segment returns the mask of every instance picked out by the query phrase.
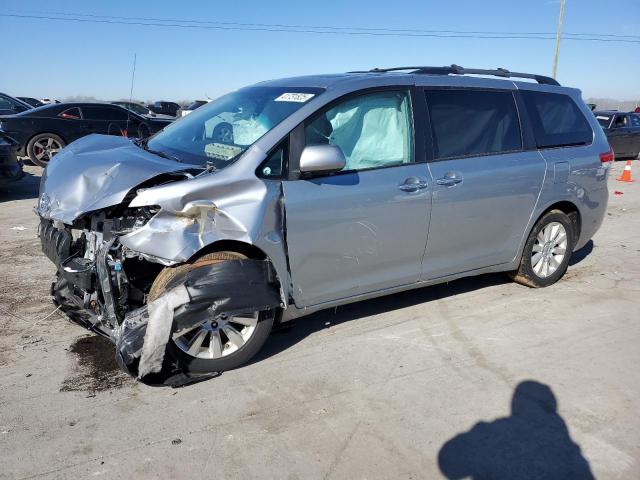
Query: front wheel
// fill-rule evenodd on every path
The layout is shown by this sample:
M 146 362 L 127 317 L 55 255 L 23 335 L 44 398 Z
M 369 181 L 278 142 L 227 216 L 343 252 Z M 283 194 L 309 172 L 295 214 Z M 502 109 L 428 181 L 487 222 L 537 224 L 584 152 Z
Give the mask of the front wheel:
M 216 318 L 209 318 L 195 327 L 177 332 L 173 331 L 167 347 L 167 353 L 174 358 L 182 370 L 188 373 L 200 373 L 221 372 L 234 369 L 248 362 L 260 349 L 268 337 L 272 328 L 276 312 L 270 310 L 259 312 L 249 312 L 245 314 L 232 316 L 222 315 Z M 177 285 L 192 270 L 228 260 L 243 259 L 247 257 L 234 252 L 215 252 L 201 257 L 192 263 L 163 269 L 154 282 L 149 293 L 149 301 L 153 301 L 166 291 L 168 285 Z M 238 289 L 241 293 L 243 289 L 241 285 Z
M 518 270 L 511 273 L 512 279 L 517 282 L 535 288 L 547 287 L 558 281 L 566 271 L 575 242 L 572 221 L 565 213 L 559 210 L 552 210 L 541 217 L 532 230 L 525 245 Z

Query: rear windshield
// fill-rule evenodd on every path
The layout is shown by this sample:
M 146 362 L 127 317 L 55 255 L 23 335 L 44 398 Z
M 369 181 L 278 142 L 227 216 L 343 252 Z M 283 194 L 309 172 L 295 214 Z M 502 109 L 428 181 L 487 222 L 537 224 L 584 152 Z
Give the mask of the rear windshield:
M 223 168 L 234 161 L 257 140 L 324 90 L 320 88 L 303 88 L 254 86 L 242 89 L 219 98 L 199 108 L 189 115 L 171 124 L 147 142 L 148 149 L 162 153 L 183 162 L 200 165 L 211 164 L 218 169 Z
M 548 148 L 577 145 L 586 145 L 591 144 L 593 137 L 593 132 L 587 120 L 571 97 L 565 94 L 530 91 L 521 91 L 533 124 L 534 134 L 538 148 Z

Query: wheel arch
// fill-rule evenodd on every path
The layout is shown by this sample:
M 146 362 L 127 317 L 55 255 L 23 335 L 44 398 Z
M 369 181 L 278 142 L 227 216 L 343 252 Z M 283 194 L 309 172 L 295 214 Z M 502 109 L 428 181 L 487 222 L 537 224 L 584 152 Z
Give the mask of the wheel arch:
M 542 217 L 552 210 L 559 210 L 566 214 L 570 219 L 572 223 L 574 240 L 577 243 L 580 237 L 582 226 L 582 217 L 578 206 L 574 203 L 568 200 L 563 200 L 554 203 L 545 208 L 536 219 L 529 231 L 530 232 Z
M 242 254 L 251 259 L 258 260 L 267 260 L 271 265 L 276 275 L 276 279 L 283 303 L 287 309 L 288 303 L 288 297 L 285 291 L 285 286 L 283 282 L 283 275 L 278 270 L 275 262 L 260 248 L 255 245 L 241 241 L 225 239 L 213 242 L 207 245 L 193 254 L 188 260 L 189 263 L 193 262 L 202 256 L 211 253 L 224 251 L 228 251 Z
M 529 224 L 524 232 L 516 255 L 510 263 L 511 268 L 515 268 L 520 262 L 526 242 L 533 229 L 540 219 L 549 212 L 553 210 L 559 210 L 568 215 L 573 225 L 573 233 L 576 244 L 578 244 L 582 228 L 582 215 L 578 206 L 573 202 L 569 200 L 560 200 L 549 204 L 538 212 L 541 212 L 534 217 L 532 216 Z

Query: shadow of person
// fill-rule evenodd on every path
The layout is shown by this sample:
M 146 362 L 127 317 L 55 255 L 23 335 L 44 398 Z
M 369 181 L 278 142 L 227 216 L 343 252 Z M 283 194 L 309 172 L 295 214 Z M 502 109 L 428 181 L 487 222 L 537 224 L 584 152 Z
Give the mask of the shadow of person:
M 550 479 L 555 480 L 590 479 L 594 478 L 587 460 L 583 457 L 579 446 L 572 441 L 565 423 L 557 411 L 556 399 L 549 387 L 536 381 L 529 380 L 521 382 L 516 388 L 511 403 L 511 416 L 490 422 L 480 422 L 467 432 L 459 434 L 444 444 L 439 453 L 438 460 L 440 471 L 449 479 L 458 479 L 469 478 L 476 480 L 495 479 Z

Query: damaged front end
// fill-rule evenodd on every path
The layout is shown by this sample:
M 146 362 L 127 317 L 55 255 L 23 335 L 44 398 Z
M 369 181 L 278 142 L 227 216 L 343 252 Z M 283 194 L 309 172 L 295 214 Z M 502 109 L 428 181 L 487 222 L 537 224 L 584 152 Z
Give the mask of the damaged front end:
M 153 283 L 163 269 L 182 265 L 204 248 L 217 241 L 241 239 L 251 244 L 251 227 L 244 224 L 237 211 L 272 208 L 273 229 L 278 230 L 278 192 L 262 189 L 263 197 L 249 196 L 249 205 L 243 205 L 233 198 L 230 207 L 221 209 L 216 205 L 230 200 L 223 195 L 224 188 L 217 188 L 219 202 L 197 199 L 210 198 L 214 175 L 205 169 L 189 168 L 183 164 L 158 159 L 131 144 L 128 140 L 88 137 L 68 147 L 75 151 L 64 151 L 51 162 L 43 179 L 37 212 L 40 217 L 39 233 L 43 252 L 56 265 L 57 273 L 51 291 L 55 303 L 74 321 L 111 339 L 117 346 L 116 357 L 120 366 L 131 375 L 140 378 L 160 370 L 171 332 L 195 327 L 209 318 L 242 312 L 259 311 L 286 306 L 276 271 L 268 258 L 229 260 L 195 270 L 178 285 L 173 285 L 151 302 L 149 295 Z M 114 162 L 101 157 L 104 150 L 102 143 L 110 144 L 111 154 L 120 153 L 120 161 Z M 278 245 L 279 236 L 268 230 L 269 245 Z M 84 166 L 78 166 L 82 160 L 91 162 Z

